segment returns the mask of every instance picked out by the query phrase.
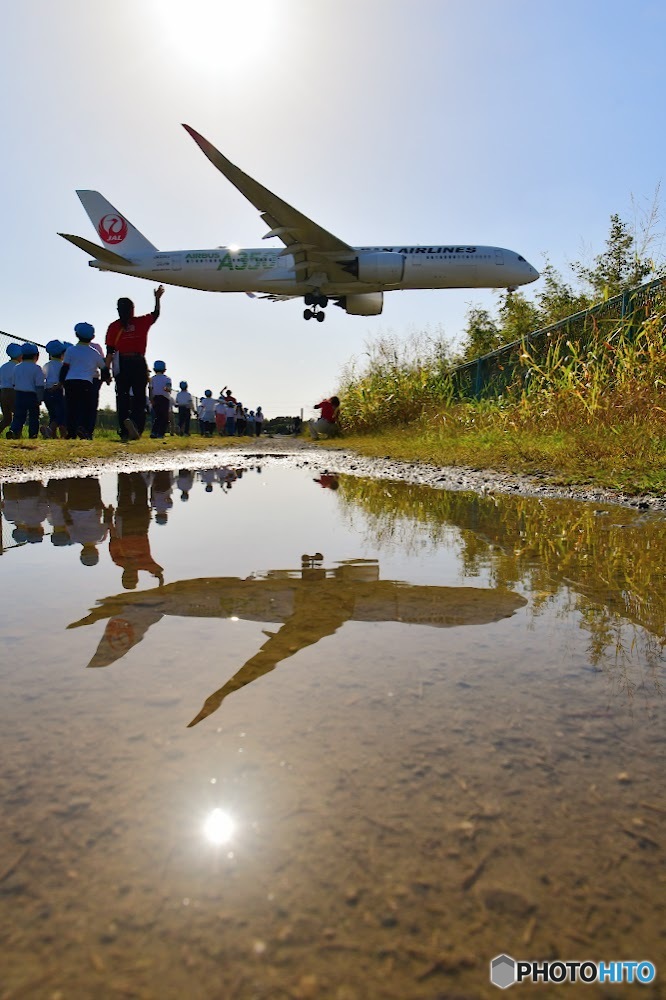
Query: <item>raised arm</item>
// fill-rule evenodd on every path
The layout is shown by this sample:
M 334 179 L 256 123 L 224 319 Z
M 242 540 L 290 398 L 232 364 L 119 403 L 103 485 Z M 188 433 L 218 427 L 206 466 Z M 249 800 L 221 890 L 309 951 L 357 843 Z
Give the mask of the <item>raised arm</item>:
M 153 322 L 156 322 L 160 315 L 160 301 L 163 294 L 165 290 L 163 285 L 161 285 L 154 291 L 155 299 L 155 304 L 154 309 L 152 314 L 153 318 Z

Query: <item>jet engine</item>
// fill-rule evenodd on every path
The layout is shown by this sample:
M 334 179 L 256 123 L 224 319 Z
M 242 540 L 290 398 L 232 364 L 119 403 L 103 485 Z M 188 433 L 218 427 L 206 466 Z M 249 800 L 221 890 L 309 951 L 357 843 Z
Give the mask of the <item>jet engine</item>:
M 348 295 L 340 298 L 335 304 L 344 309 L 349 315 L 372 316 L 381 315 L 383 307 L 383 292 L 374 292 L 370 293 Z
M 351 261 L 341 262 L 341 268 L 364 283 L 377 284 L 394 284 L 403 280 L 405 257 L 398 252 L 381 252 L 363 253 Z

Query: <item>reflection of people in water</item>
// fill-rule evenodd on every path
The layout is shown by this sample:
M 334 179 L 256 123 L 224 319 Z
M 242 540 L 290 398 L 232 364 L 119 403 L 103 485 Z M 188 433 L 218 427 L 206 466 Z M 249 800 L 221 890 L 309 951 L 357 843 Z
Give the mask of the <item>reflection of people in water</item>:
M 336 490 L 339 488 L 339 481 L 337 476 L 333 474 L 322 473 L 319 478 L 315 478 L 313 481 L 319 484 L 322 488 Z
M 469 624 L 480 625 L 509 617 L 527 602 L 520 595 L 504 590 L 407 585 L 396 581 L 379 581 L 379 565 L 373 560 L 347 561 L 330 570 L 318 565 L 320 553 L 303 557 L 301 570 L 271 570 L 265 578 L 218 578 L 181 581 L 152 591 L 109 598 L 73 627 L 108 619 L 106 632 L 88 666 L 99 667 L 110 665 L 141 640 L 150 626 L 165 616 L 236 619 L 281 625 L 277 631 L 265 631 L 267 642 L 227 683 L 207 698 L 201 710 L 190 725 L 195 725 L 218 709 L 226 697 L 272 671 L 279 663 L 336 632 L 346 621 L 397 622 L 442 628 Z
M 3 512 L 6 521 L 15 525 L 11 536 L 17 544 L 30 543 L 41 543 L 44 536 L 44 528 L 43 523 L 46 519 L 48 512 L 48 506 L 46 502 L 44 486 L 40 481 L 31 481 L 26 483 L 5 484 Z
M 217 479 L 217 471 L 213 468 L 208 468 L 200 471 L 199 473 L 201 480 L 205 485 L 205 491 L 209 493 L 213 491 L 213 485 Z
M 9 524 L 14 526 L 14 531 L 19 524 L 19 506 L 18 499 L 19 495 L 18 486 L 21 484 L 8 483 L 4 486 L 2 506 L 2 512 L 4 520 Z
M 45 489 L 45 496 L 48 508 L 47 519 L 51 529 L 50 539 L 53 546 L 66 546 L 72 544 L 69 532 L 66 513 L 67 501 L 67 479 L 49 479 Z
M 151 487 L 151 506 L 155 511 L 155 519 L 157 524 L 166 524 L 168 519 L 168 512 L 173 506 L 173 501 L 171 496 L 173 487 L 173 475 L 171 471 L 166 469 L 156 471 L 153 476 Z
M 194 481 L 194 477 L 191 471 L 187 469 L 181 469 L 178 474 L 176 482 L 177 489 L 181 491 L 180 499 L 183 501 L 187 501 L 193 486 Z
M 152 559 L 148 534 L 150 522 L 147 481 L 141 472 L 120 473 L 118 475 L 118 502 L 114 520 L 110 534 L 109 552 L 114 563 L 122 568 L 122 585 L 127 590 L 136 589 L 139 578 L 139 570 L 147 571 L 163 585 L 163 568 Z
M 73 543 L 81 544 L 80 560 L 83 565 L 94 566 L 99 562 L 99 554 L 97 546 L 105 540 L 108 534 L 112 515 L 112 508 L 103 504 L 100 484 L 97 477 L 85 477 L 66 479 L 67 498 L 64 517 L 68 527 L 69 540 Z

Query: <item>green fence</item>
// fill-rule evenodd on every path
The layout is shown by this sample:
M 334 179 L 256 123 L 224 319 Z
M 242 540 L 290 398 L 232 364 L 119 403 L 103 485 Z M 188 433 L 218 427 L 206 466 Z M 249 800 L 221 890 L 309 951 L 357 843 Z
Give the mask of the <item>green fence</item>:
M 521 363 L 521 357 L 527 350 L 537 363 L 542 364 L 556 345 L 570 341 L 583 354 L 602 340 L 611 340 L 621 327 L 638 329 L 640 325 L 654 310 L 665 283 L 661 278 L 625 292 L 511 343 L 505 345 L 490 353 L 452 369 L 451 373 L 456 397 L 461 399 L 498 397 L 510 386 L 524 385 L 530 369 Z

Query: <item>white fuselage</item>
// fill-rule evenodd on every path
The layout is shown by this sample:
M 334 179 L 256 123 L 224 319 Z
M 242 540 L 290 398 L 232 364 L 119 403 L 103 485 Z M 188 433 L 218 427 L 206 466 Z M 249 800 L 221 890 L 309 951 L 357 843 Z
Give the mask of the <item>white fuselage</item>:
M 384 281 L 378 279 L 365 281 L 354 278 L 337 281 L 325 280 L 317 284 L 318 291 L 330 297 L 405 289 L 475 288 L 508 288 L 533 282 L 539 275 L 535 268 L 514 251 L 496 247 L 472 245 L 433 244 L 428 246 L 361 247 L 354 250 L 359 261 L 374 259 L 375 255 L 394 254 L 402 260 L 400 280 Z M 222 247 L 216 249 L 149 253 L 129 256 L 128 265 L 111 264 L 96 260 L 90 261 L 90 266 L 160 282 L 208 291 L 261 293 L 300 296 L 312 289 L 312 280 L 302 280 L 292 254 L 272 249 L 241 249 Z M 329 253 L 332 261 L 345 255 Z

